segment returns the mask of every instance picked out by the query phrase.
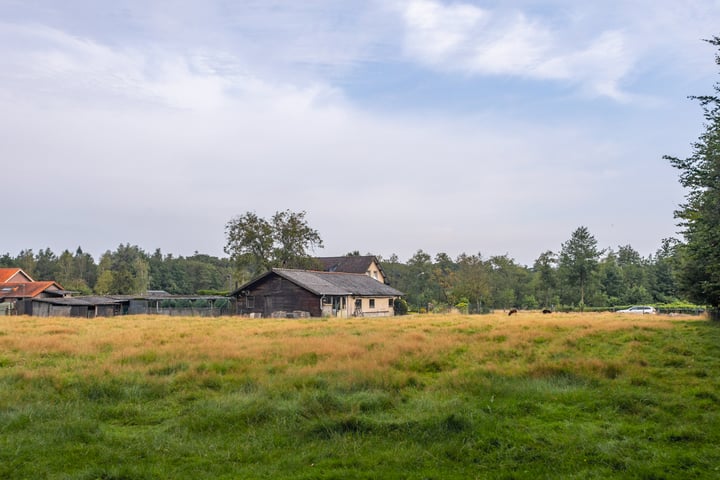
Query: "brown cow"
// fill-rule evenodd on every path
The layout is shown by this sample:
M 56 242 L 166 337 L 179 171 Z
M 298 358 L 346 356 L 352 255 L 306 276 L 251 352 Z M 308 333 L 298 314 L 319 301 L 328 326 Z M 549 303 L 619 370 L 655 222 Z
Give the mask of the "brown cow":
M 518 312 L 518 310 L 516 309 L 511 309 L 508 314 L 510 316 L 514 314 L 517 314 Z

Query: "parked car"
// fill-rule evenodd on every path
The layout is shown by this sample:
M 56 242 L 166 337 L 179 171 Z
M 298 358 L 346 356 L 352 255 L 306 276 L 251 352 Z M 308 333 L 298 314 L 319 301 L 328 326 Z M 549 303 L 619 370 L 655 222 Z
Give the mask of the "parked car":
M 657 310 L 651 306 L 633 306 L 626 309 L 616 311 L 619 313 L 626 313 L 647 314 L 656 314 Z

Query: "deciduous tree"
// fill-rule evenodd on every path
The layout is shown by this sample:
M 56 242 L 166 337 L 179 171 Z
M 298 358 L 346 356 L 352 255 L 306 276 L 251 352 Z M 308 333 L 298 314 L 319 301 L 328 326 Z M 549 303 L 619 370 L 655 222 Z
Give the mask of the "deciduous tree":
M 536 297 L 541 300 L 541 306 L 548 308 L 552 307 L 554 303 L 558 303 L 555 299 L 555 293 L 558 285 L 556 268 L 557 262 L 557 256 L 551 251 L 545 251 L 535 261 L 533 267 L 533 271 L 535 275 L 533 284 L 534 283 L 536 291 Z
M 110 293 L 117 294 L 137 294 L 146 292 L 149 285 L 149 268 L 146 254 L 137 246 L 126 245 L 120 244 L 116 251 L 111 255 L 111 261 L 112 281 L 110 287 Z
M 309 226 L 305 218 L 306 212 L 293 212 L 288 210 L 281 212 L 276 212 L 269 221 L 250 211 L 234 218 L 226 224 L 226 242 L 225 251 L 236 266 L 236 276 L 238 280 L 245 280 L 269 270 L 274 267 L 293 268 L 305 268 L 313 265 L 309 252 L 324 245 L 318 232 Z

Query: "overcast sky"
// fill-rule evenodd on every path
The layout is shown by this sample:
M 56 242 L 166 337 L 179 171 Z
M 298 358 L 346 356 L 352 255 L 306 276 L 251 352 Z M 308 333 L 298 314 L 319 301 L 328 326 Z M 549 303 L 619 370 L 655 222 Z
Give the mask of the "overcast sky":
M 0 253 L 49 247 L 56 253 L 80 247 L 96 256 L 125 243 L 180 256 L 197 252 L 224 257 L 225 223 L 248 210 L 267 217 L 280 210 L 307 211 L 307 221 L 324 239 L 323 257 L 357 251 L 407 259 L 420 249 L 428 253 L 507 255 L 528 266 L 545 250 L 557 251 L 578 226 L 587 226 L 602 248 L 630 244 L 643 255 L 654 253 L 663 237 L 678 236 L 673 212 L 684 197 L 676 172 L 661 156 L 687 156 L 702 127 L 702 109 L 686 96 L 711 93 L 717 78 L 713 47 L 702 40 L 720 34 L 720 4 L 717 0 L 495 1 L 270 1 L 0 0 L 0 159 L 3 199 Z

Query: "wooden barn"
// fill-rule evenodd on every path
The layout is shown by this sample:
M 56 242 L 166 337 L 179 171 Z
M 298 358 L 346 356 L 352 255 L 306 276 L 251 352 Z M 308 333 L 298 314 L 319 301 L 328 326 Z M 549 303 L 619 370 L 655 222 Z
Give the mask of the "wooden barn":
M 236 298 L 236 308 L 238 314 L 262 317 L 316 317 L 327 316 L 340 317 L 363 316 L 394 316 L 394 303 L 403 293 L 365 274 L 283 269 L 274 269 L 247 283 L 230 294 Z

